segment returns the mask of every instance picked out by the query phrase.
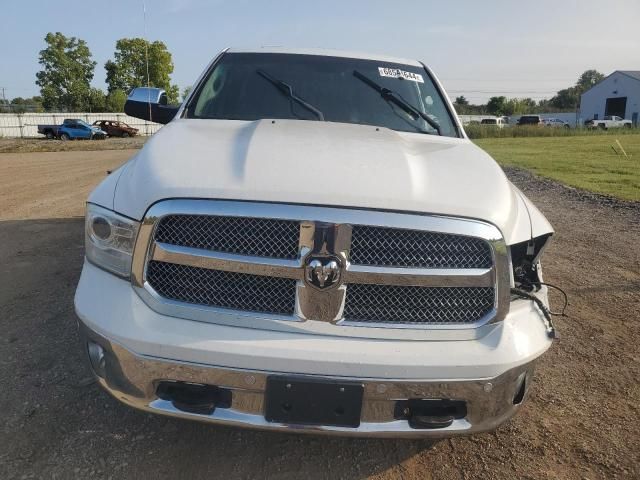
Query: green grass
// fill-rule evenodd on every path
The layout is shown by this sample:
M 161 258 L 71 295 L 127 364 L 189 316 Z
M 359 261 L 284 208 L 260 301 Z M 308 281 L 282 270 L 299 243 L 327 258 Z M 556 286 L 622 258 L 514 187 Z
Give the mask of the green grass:
M 554 128 L 538 126 L 519 126 L 513 125 L 502 128 L 491 126 L 475 124 L 471 124 L 464 127 L 466 134 L 472 139 L 497 138 L 520 137 L 545 137 L 588 136 L 617 136 L 638 134 L 640 131 L 637 127 L 631 128 L 618 128 L 606 130 L 599 129 L 577 128 Z
M 598 193 L 614 196 L 625 200 L 640 201 L 640 133 L 619 135 L 595 135 L 556 137 L 488 138 L 474 140 L 476 144 L 485 150 L 502 165 L 522 167 L 542 176 L 550 178 L 571 186 Z M 615 139 L 620 141 L 629 158 L 615 153 L 611 146 L 620 151 Z

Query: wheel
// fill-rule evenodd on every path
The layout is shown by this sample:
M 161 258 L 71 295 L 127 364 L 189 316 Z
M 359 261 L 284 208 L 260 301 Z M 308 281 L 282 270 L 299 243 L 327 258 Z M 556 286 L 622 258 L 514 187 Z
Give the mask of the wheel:
M 599 123 L 598 126 L 600 129 L 605 130 L 606 130 L 606 125 L 603 123 Z
M 53 132 L 51 131 L 47 131 L 45 135 L 47 137 L 45 138 L 50 140 L 54 138 Z
M 121 136 L 123 138 L 128 138 L 130 136 L 128 132 L 123 132 Z
M 62 141 L 66 141 L 70 140 L 70 136 L 66 133 L 62 133 L 60 136 L 60 138 Z
M 632 125 L 630 124 L 626 124 L 625 123 L 624 128 L 628 128 L 630 129 Z
M 566 124 L 563 126 L 563 128 L 568 129 L 570 128 L 570 125 Z

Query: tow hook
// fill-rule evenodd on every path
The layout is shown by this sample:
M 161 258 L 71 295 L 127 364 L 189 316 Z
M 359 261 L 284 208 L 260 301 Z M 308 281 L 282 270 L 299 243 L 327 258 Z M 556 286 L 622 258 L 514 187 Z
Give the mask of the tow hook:
M 464 418 L 468 414 L 465 401 L 444 399 L 410 399 L 398 401 L 395 408 L 395 418 L 407 420 L 411 428 L 418 429 L 436 429 L 445 428 L 451 426 L 455 419 Z
M 185 382 L 169 381 L 164 381 L 159 383 L 156 393 L 159 398 L 172 402 L 173 406 L 177 409 L 185 412 L 206 415 L 212 415 L 216 408 L 229 408 L 231 405 L 231 391 L 215 386 Z

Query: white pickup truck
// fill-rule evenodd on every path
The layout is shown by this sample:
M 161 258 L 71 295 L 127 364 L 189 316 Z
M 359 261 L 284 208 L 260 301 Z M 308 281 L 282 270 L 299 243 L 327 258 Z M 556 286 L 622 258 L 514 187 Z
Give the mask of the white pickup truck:
M 168 106 L 163 90 L 134 89 L 125 108 L 127 113 L 166 124 L 131 160 L 112 173 L 89 196 L 86 214 L 86 258 L 74 301 L 83 344 L 98 382 L 118 400 L 145 411 L 222 424 L 275 430 L 369 436 L 444 436 L 492 430 L 517 411 L 528 393 L 536 361 L 552 344 L 554 332 L 547 309 L 547 291 L 541 279 L 540 256 L 553 231 L 546 219 L 508 179 L 494 160 L 468 139 L 441 85 L 426 65 L 414 60 L 331 51 L 273 49 L 225 50 L 210 63 L 181 107 Z
M 632 128 L 632 120 L 626 120 L 618 116 L 605 116 L 601 119 L 592 119 L 584 123 L 586 127 L 595 129 L 597 128 L 606 130 L 612 128 Z

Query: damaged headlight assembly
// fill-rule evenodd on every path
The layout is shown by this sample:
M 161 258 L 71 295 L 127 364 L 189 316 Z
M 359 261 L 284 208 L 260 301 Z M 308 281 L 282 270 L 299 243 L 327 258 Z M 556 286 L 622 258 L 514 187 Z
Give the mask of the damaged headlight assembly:
M 531 300 L 538 306 L 544 317 L 547 334 L 550 338 L 559 338 L 551 317 L 555 315 L 560 316 L 566 316 L 564 312 L 568 303 L 568 297 L 562 289 L 556 286 L 542 281 L 540 265 L 540 257 L 552 234 L 546 234 L 532 238 L 529 241 L 511 245 L 510 249 L 514 286 L 511 290 L 512 297 Z M 549 287 L 559 291 L 564 297 L 564 305 L 560 313 L 550 311 L 549 307 L 535 294 L 544 286 Z
M 528 291 L 539 289 L 541 280 L 540 275 L 540 258 L 545 248 L 549 242 L 551 234 L 546 234 L 531 239 L 525 242 L 518 243 L 510 246 L 511 261 L 513 268 L 513 275 L 515 286 Z
M 130 276 L 133 251 L 140 223 L 136 221 L 94 204 L 88 203 L 86 208 L 85 225 L 85 253 L 88 261 L 101 268 L 126 279 Z

